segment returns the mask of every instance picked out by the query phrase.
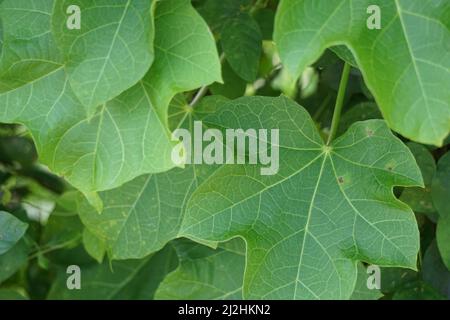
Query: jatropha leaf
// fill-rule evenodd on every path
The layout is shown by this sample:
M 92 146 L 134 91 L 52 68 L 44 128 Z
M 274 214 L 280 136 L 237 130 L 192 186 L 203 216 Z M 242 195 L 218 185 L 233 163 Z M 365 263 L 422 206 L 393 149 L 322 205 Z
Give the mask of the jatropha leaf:
M 248 97 L 235 100 L 221 106 L 218 112 L 203 119 L 208 127 L 229 128 L 279 129 L 279 172 L 273 176 L 260 175 L 260 165 L 242 165 L 224 166 L 214 172 L 195 190 L 188 203 L 180 235 L 220 242 L 239 235 L 247 241 L 247 263 L 243 289 L 244 298 L 306 299 L 319 298 L 349 298 L 355 286 L 358 260 L 384 266 L 399 266 L 415 269 L 419 242 L 418 228 L 412 210 L 395 198 L 392 191 L 394 186 L 421 186 L 422 182 L 420 171 L 407 147 L 393 135 L 382 120 L 370 120 L 353 124 L 347 132 L 328 146 L 324 144 L 312 120 L 305 110 L 285 97 L 276 98 Z
M 96 108 L 118 95 L 139 81 L 148 70 L 153 60 L 153 39 L 154 33 L 153 18 L 154 0 L 105 0 L 101 1 L 79 0 L 64 0 L 55 2 L 52 18 L 52 31 L 59 46 L 64 55 L 65 66 L 70 84 L 80 101 L 87 107 L 90 114 L 94 113 Z M 70 26 L 68 10 L 77 5 L 80 11 L 79 26 Z
M 184 169 L 176 168 L 164 173 L 143 175 L 117 188 L 98 193 L 104 205 L 100 215 L 87 201 L 81 200 L 78 211 L 81 219 L 89 231 L 105 244 L 107 250 L 113 259 L 141 258 L 160 249 L 168 242 L 178 236 L 186 205 L 190 195 L 195 189 L 218 166 L 208 166 L 188 165 Z M 187 105 L 185 100 L 177 96 L 171 105 L 170 114 L 170 122 L 173 129 L 180 127 L 188 129 L 192 127 L 195 120 L 200 120 L 210 113 L 227 99 L 220 97 L 206 97 L 193 109 Z
M 278 8 L 275 26 L 275 39 L 282 61 L 294 75 L 298 76 L 305 67 L 317 60 L 326 48 L 338 44 L 344 44 L 351 50 L 369 88 L 373 94 L 387 122 L 392 129 L 417 142 L 441 145 L 450 130 L 450 91 L 441 89 L 450 87 L 450 5 L 449 1 L 369 0 L 283 0 Z M 377 18 L 379 12 L 379 28 L 372 20 Z
M 180 261 L 178 268 L 172 272 L 162 281 L 155 294 L 155 299 L 215 299 L 219 300 L 230 299 L 242 299 L 242 289 L 243 277 L 245 266 L 245 245 L 241 239 L 234 239 L 222 245 L 215 250 L 185 239 L 181 239 L 174 243 L 175 248 L 179 251 Z M 176 242 L 185 242 L 179 249 Z
M 117 97 L 101 105 L 97 113 L 88 120 L 82 104 L 78 99 L 65 72 L 65 63 L 51 33 L 51 19 L 53 1 L 6 0 L 0 4 L 0 16 L 3 20 L 4 30 L 3 54 L 0 63 L 0 122 L 24 123 L 32 133 L 41 161 L 53 171 L 64 176 L 73 185 L 89 196 L 94 191 L 114 188 L 142 174 L 165 171 L 173 167 L 170 156 L 173 145 L 167 123 L 167 106 L 172 96 L 178 92 L 190 90 L 220 80 L 220 64 L 214 40 L 206 24 L 186 0 L 170 0 L 159 3 L 155 15 L 155 62 L 146 76 L 135 85 Z M 97 202 L 97 208 L 101 209 L 101 204 Z M 153 28 L 149 22 L 148 28 Z
M 9 213 L 4 211 L 0 211 L 0 255 L 3 254 L 12 248 L 23 236 L 25 232 L 28 227 L 28 225 Z

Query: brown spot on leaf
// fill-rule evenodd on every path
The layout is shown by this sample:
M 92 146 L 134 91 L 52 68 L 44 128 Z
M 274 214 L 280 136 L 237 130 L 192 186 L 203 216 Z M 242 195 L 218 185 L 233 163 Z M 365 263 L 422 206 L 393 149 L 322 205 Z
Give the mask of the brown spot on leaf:
M 340 184 L 344 183 L 344 179 L 341 175 L 339 178 L 338 176 L 338 181 Z

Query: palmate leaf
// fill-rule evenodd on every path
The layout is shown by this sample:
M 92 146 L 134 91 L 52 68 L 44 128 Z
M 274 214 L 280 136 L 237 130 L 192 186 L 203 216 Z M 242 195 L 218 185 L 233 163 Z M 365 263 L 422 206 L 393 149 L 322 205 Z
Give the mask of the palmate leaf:
M 0 63 L 0 122 L 24 123 L 31 132 L 42 162 L 55 172 L 64 176 L 72 184 L 86 194 L 96 191 L 114 188 L 144 173 L 165 171 L 173 167 L 170 155 L 173 144 L 167 126 L 167 104 L 177 92 L 189 90 L 220 80 L 220 63 L 213 38 L 205 23 L 186 0 L 168 0 L 158 4 L 155 16 L 155 61 L 151 69 L 143 79 L 119 96 L 103 104 L 95 115 L 88 120 L 66 74 L 63 60 L 50 31 L 53 1 L 7 1 L 1 2 L 0 13 L 4 27 L 4 41 L 3 54 Z M 175 20 L 179 22 L 171 24 Z
M 283 62 L 294 75 L 298 76 L 306 66 L 317 60 L 326 48 L 338 44 L 345 44 L 352 52 L 363 74 L 366 83 L 375 97 L 387 122 L 392 129 L 411 139 L 424 143 L 441 145 L 450 130 L 450 91 L 441 89 L 450 87 L 450 5 L 449 1 L 370 0 L 283 0 L 278 9 L 275 26 L 275 39 Z M 370 5 L 378 5 L 381 10 L 381 29 L 369 30 L 365 22 L 369 15 L 365 12 Z
M 324 145 L 312 120 L 305 110 L 286 98 L 249 97 L 236 100 L 221 106 L 218 112 L 203 119 L 206 126 L 226 128 L 280 129 L 280 171 L 274 176 L 261 176 L 259 166 L 245 165 L 224 166 L 217 170 L 200 185 L 190 198 L 180 234 L 184 236 L 216 241 L 223 241 L 236 236 L 242 236 L 247 241 L 247 264 L 243 290 L 244 298 L 308 299 L 317 298 L 349 298 L 355 286 L 358 260 L 385 266 L 401 266 L 415 269 L 419 243 L 419 235 L 413 212 L 392 195 L 393 186 L 419 186 L 423 184 L 420 172 L 410 151 L 401 141 L 393 136 L 382 120 L 372 120 L 356 123 L 330 146 Z
M 79 99 L 88 109 L 89 113 L 93 114 L 98 106 L 110 100 L 138 82 L 148 70 L 154 58 L 153 49 L 153 42 L 154 30 L 153 21 L 154 1 L 142 0 L 104 0 L 100 1 L 80 0 L 75 1 L 65 0 L 56 2 L 53 10 L 52 29 L 56 41 L 64 55 L 65 66 L 70 84 Z M 80 7 L 80 29 L 68 29 L 67 24 L 68 15 L 66 11 L 72 4 Z

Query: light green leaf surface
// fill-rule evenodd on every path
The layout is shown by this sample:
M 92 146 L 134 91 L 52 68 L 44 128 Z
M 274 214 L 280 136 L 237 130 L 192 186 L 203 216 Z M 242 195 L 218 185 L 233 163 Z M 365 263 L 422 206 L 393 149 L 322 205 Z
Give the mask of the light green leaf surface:
M 138 82 L 147 72 L 153 60 L 153 43 L 154 33 L 153 18 L 154 0 L 103 0 L 99 1 L 83 0 L 65 0 L 55 2 L 52 18 L 52 32 L 60 49 L 64 53 L 65 68 L 70 83 L 76 95 L 92 116 L 97 107 L 113 98 Z M 80 29 L 69 29 L 67 25 L 68 15 L 65 10 L 72 5 L 77 5 L 80 9 Z
M 140 258 L 160 249 L 169 241 L 177 237 L 187 202 L 190 195 L 202 180 L 214 170 L 216 166 L 206 166 L 188 165 L 184 169 L 176 168 L 164 173 L 149 175 L 144 175 L 133 180 L 118 188 L 98 193 L 104 205 L 101 215 L 85 201 L 80 201 L 79 214 L 86 227 L 105 244 L 107 251 L 111 253 L 111 257 L 115 259 Z M 206 97 L 193 111 L 181 97 L 177 96 L 172 103 L 170 121 L 172 128 L 182 127 L 191 129 L 194 120 L 200 120 L 227 99 L 220 97 Z
M 24 235 L 28 227 L 28 225 L 9 213 L 4 211 L 0 211 L 0 256 L 12 248 Z
M 295 76 L 299 76 L 302 71 L 320 57 L 326 48 L 339 44 L 346 45 L 352 52 L 368 86 L 380 107 L 384 117 L 392 129 L 417 142 L 441 145 L 450 130 L 450 91 L 442 88 L 450 88 L 450 2 L 429 0 L 417 1 L 401 0 L 283 0 L 278 8 L 275 26 L 275 39 L 282 61 Z M 367 12 L 368 5 L 378 5 L 381 11 L 381 29 L 368 30 L 366 20 L 371 16 Z
M 105 244 L 90 231 L 86 227 L 83 231 L 82 238 L 83 245 L 87 253 L 92 257 L 99 263 L 102 263 L 104 257 L 106 253 L 106 251 Z
M 355 286 L 358 260 L 384 266 L 400 266 L 415 269 L 419 242 L 417 225 L 412 211 L 392 195 L 393 186 L 419 186 L 423 183 L 420 172 L 409 149 L 391 133 L 382 120 L 372 120 L 356 123 L 330 146 L 325 146 L 312 120 L 305 110 L 285 97 L 275 98 L 250 97 L 239 99 L 221 106 L 219 111 L 203 120 L 208 127 L 280 129 L 280 171 L 274 176 L 260 176 L 259 166 L 251 165 L 224 166 L 212 174 L 194 193 L 190 199 L 180 235 L 219 241 L 241 235 L 247 242 L 247 265 L 243 291 L 244 299 L 292 299 L 349 298 Z
M 214 299 L 218 300 L 233 299 L 242 299 L 242 289 L 243 277 L 245 266 L 245 247 L 241 239 L 235 239 L 230 242 L 238 242 L 237 246 L 244 250 L 235 251 L 221 247 L 216 250 L 191 242 L 183 246 L 178 268 L 168 275 L 160 285 L 155 295 L 156 299 L 174 300 L 178 299 L 187 300 L 194 300 L 199 299 L 207 300 Z
M 52 1 L 7 0 L 1 3 L 0 16 L 5 22 L 5 44 L 0 66 L 0 122 L 24 123 L 31 132 L 42 162 L 54 172 L 64 176 L 70 183 L 94 199 L 92 192 L 114 188 L 142 174 L 165 171 L 173 167 L 170 156 L 173 145 L 167 126 L 167 106 L 171 98 L 178 92 L 189 90 L 220 80 L 220 64 L 214 40 L 206 24 L 186 0 L 172 0 L 161 2 L 158 6 L 155 19 L 155 63 L 145 78 L 119 96 L 105 103 L 89 121 L 66 76 L 62 59 L 50 32 Z M 102 204 L 96 203 L 99 210 Z

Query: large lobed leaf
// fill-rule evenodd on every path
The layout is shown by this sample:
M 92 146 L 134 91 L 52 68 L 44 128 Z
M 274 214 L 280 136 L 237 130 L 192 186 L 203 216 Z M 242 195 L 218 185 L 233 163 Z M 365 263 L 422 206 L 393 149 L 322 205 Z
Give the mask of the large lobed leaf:
M 414 268 L 419 244 L 419 238 L 416 222 L 411 210 L 392 195 L 393 186 L 418 186 L 422 184 L 420 172 L 409 149 L 391 133 L 382 120 L 372 120 L 356 123 L 329 147 L 324 145 L 313 122 L 304 109 L 285 97 L 275 98 L 249 97 L 227 102 L 215 97 L 210 97 L 192 111 L 181 103 L 176 103 L 180 111 L 173 111 L 174 120 L 181 118 L 182 126 L 188 128 L 192 121 L 202 119 L 205 127 L 230 128 L 280 129 L 280 170 L 275 176 L 261 176 L 258 165 L 232 165 L 216 166 L 196 165 L 155 175 L 141 177 L 119 188 L 101 193 L 105 208 L 100 216 L 83 202 L 79 211 L 83 222 L 93 234 L 103 240 L 114 258 L 138 258 L 157 250 L 173 238 L 184 236 L 197 240 L 223 241 L 240 235 L 247 241 L 247 263 L 243 293 L 243 298 L 350 298 L 355 285 L 358 260 L 382 265 Z M 205 263 L 214 269 L 215 264 Z
M 241 235 L 247 242 L 247 264 L 243 292 L 245 298 L 305 299 L 318 298 L 349 298 L 355 286 L 358 260 L 385 266 L 401 266 L 415 269 L 419 242 L 419 235 L 413 212 L 392 195 L 393 186 L 418 186 L 423 184 L 420 172 L 411 153 L 403 143 L 393 136 L 382 120 L 372 120 L 356 123 L 330 146 L 324 145 L 313 122 L 305 110 L 286 98 L 254 98 L 239 99 L 222 106 L 219 111 L 203 120 L 207 125 L 223 128 L 263 128 L 280 130 L 280 170 L 275 176 L 261 176 L 258 166 L 244 165 L 224 166 L 213 173 L 191 196 L 179 235 L 217 241 L 222 241 Z
M 345 44 L 352 52 L 368 86 L 374 95 L 388 124 L 392 129 L 413 140 L 423 143 L 442 145 L 443 141 L 450 131 L 450 91 L 445 89 L 450 87 L 450 2 L 427 0 L 419 1 L 401 0 L 283 0 L 278 8 L 275 30 L 275 39 L 283 62 L 294 75 L 298 76 L 306 66 L 317 60 L 326 48 L 338 44 Z M 378 5 L 381 10 L 381 29 L 369 30 L 366 25 L 367 9 L 371 5 Z

